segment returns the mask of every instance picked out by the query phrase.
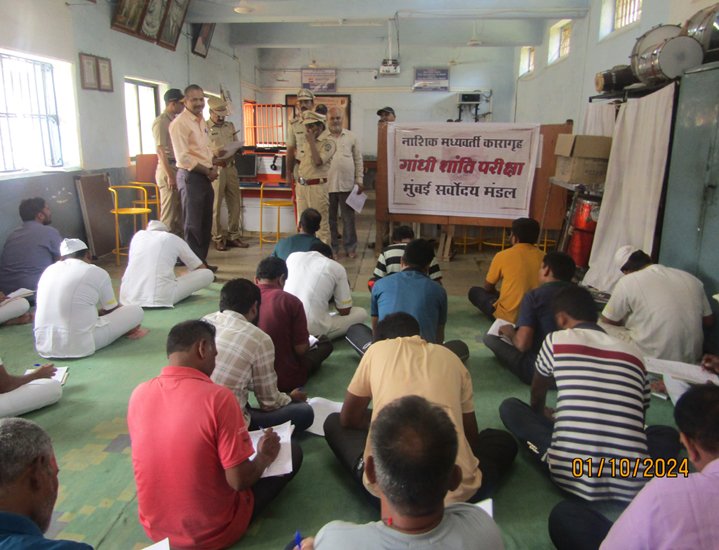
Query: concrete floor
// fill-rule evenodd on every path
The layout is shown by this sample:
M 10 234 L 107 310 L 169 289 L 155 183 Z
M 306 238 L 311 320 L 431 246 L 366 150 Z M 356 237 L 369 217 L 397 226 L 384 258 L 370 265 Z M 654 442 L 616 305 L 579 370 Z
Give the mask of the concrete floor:
M 467 254 L 462 252 L 462 247 L 455 247 L 456 253 L 451 262 L 440 262 L 443 275 L 443 284 L 449 295 L 466 297 L 470 287 L 484 284 L 485 277 L 492 259 L 498 248 L 485 246 L 482 252 L 478 252 L 478 246 L 467 247 Z M 345 267 L 352 291 L 368 292 L 367 283 L 375 268 L 377 256 L 374 249 L 370 249 L 366 246 L 375 240 L 375 203 L 373 191 L 368 191 L 368 198 L 362 213 L 355 217 L 359 244 L 357 249 L 358 259 L 349 259 L 342 250 L 338 261 Z M 266 243 L 260 249 L 258 232 L 243 235 L 243 240 L 251 245 L 248 249 L 231 248 L 224 252 L 217 252 L 212 245 L 208 258 L 209 263 L 219 267 L 216 274 L 217 282 L 222 283 L 235 278 L 246 278 L 252 280 L 259 261 L 271 254 L 274 245 Z M 121 279 L 127 261 L 124 257 L 119 268 L 116 264 L 114 256 L 109 255 L 100 259 L 96 264 L 108 271 L 112 279 Z M 178 275 L 182 271 L 177 269 Z

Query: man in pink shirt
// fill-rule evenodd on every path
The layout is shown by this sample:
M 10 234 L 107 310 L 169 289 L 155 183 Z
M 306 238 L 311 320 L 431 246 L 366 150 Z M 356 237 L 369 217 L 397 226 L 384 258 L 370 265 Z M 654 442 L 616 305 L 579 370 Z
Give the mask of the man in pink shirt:
M 279 436 L 269 428 L 259 440 L 256 455 L 238 402 L 232 391 L 211 381 L 210 377 L 215 366 L 215 329 L 210 323 L 190 319 L 171 328 L 167 342 L 169 366 L 162 369 L 161 375 L 137 387 L 129 400 L 128 425 L 132 443 L 132 457 L 138 497 L 139 518 L 149 538 L 156 542 L 169 536 L 171 547 L 178 549 L 218 550 L 234 544 L 245 532 L 249 523 L 292 479 L 301 466 L 302 453 L 297 442 L 292 442 L 293 472 L 284 476 L 259 478 L 277 456 L 280 448 Z
M 719 539 L 719 523 L 715 514 L 719 506 L 719 387 L 712 385 L 694 386 L 682 395 L 675 405 L 674 418 L 680 432 L 680 438 L 697 473 L 689 474 L 686 459 L 680 459 L 674 468 L 671 461 L 657 460 L 651 470 L 654 479 L 644 487 L 614 524 L 598 512 L 569 501 L 562 502 L 555 507 L 549 517 L 549 530 L 552 541 L 558 550 L 691 550 L 715 550 Z

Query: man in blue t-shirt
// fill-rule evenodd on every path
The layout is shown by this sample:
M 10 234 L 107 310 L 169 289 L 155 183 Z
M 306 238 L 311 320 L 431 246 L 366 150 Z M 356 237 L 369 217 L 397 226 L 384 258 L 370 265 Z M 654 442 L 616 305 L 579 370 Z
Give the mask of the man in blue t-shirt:
M 551 309 L 551 303 L 554 296 L 560 289 L 571 283 L 576 267 L 572 257 L 562 252 L 551 252 L 546 254 L 539 272 L 539 287 L 526 293 L 521 302 L 516 328 L 510 323 L 499 328 L 500 336 L 485 334 L 482 341 L 495 355 L 501 364 L 505 366 L 525 384 L 532 385 L 535 369 L 534 364 L 543 342 L 548 334 L 557 330 L 556 321 Z
M 308 252 L 314 244 L 323 242 L 314 235 L 320 228 L 322 216 L 315 208 L 308 208 L 301 213 L 297 234 L 291 236 L 278 241 L 271 255 L 282 259 L 286 261 L 289 255 L 295 252 Z

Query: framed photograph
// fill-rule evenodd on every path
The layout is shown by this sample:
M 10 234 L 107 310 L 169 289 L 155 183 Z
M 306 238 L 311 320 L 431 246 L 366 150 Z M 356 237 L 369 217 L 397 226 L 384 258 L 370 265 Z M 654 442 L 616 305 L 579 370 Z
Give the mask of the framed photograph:
M 111 24 L 111 28 L 131 35 L 137 35 L 141 20 L 147 4 L 149 0 L 118 0 Z
M 159 37 L 157 43 L 161 46 L 174 51 L 180 36 L 190 0 L 169 0 L 168 6 L 159 33 Z
M 148 0 L 145 10 L 141 18 L 137 34 L 139 38 L 152 42 L 157 42 L 161 25 L 169 4 L 169 0 Z
M 79 55 L 81 82 L 82 89 L 95 90 L 99 88 L 97 72 L 97 60 L 95 56 L 87 54 L 81 53 Z
M 97 57 L 97 78 L 99 86 L 98 88 L 100 91 L 113 92 L 114 89 L 112 73 L 111 60 L 106 58 Z
M 192 53 L 201 57 L 206 58 L 210 48 L 211 41 L 215 28 L 216 23 L 206 23 L 202 24 L 193 24 L 192 27 L 193 42 L 192 49 Z

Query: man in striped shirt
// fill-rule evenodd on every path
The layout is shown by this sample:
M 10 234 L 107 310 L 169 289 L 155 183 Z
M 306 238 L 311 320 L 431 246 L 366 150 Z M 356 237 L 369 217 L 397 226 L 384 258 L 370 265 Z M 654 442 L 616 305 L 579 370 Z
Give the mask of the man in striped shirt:
M 500 407 L 500 416 L 506 427 L 548 467 L 553 481 L 563 489 L 588 500 L 614 500 L 630 501 L 649 479 L 643 477 L 645 458 L 674 458 L 680 451 L 679 433 L 673 428 L 665 426 L 645 426 L 645 412 L 649 405 L 650 392 L 641 353 L 634 346 L 607 335 L 597 324 L 597 311 L 592 297 L 585 288 L 570 286 L 558 292 L 551 303 L 559 331 L 547 335 L 537 360 L 529 405 L 515 398 L 506 399 Z M 546 396 L 553 379 L 558 388 L 556 412 L 545 405 Z

